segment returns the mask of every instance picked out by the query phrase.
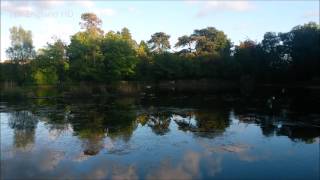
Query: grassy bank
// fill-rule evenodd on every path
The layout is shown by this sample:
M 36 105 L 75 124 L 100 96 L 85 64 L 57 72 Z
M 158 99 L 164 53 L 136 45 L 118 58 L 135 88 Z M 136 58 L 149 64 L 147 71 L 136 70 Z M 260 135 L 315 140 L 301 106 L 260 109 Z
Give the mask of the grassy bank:
M 136 81 L 120 81 L 107 84 L 86 83 L 86 82 L 70 84 L 48 85 L 43 85 L 39 86 L 35 85 L 18 86 L 13 84 L 1 84 L 0 88 L 1 92 L 1 99 L 11 99 L 40 98 L 86 98 L 106 96 L 117 95 L 135 95 L 153 93 L 165 93 L 169 92 L 180 93 L 200 93 L 207 92 L 211 93 L 220 92 L 237 89 L 238 84 L 231 82 L 222 81 L 216 80 L 180 80 L 176 81 L 160 81 L 156 82 Z
M 20 100 L 30 98 L 82 98 L 107 97 L 118 95 L 145 95 L 158 93 L 183 94 L 200 94 L 234 92 L 238 92 L 244 95 L 250 96 L 250 95 L 254 90 L 261 89 L 293 89 L 299 88 L 315 90 L 316 91 L 320 89 L 319 83 L 313 83 L 315 82 L 294 84 L 257 84 L 248 78 L 238 82 L 202 79 L 204 80 L 184 80 L 151 82 L 145 81 L 119 81 L 107 84 L 101 84 L 84 82 L 71 84 L 45 85 L 37 86 L 39 85 L 32 85 L 18 86 L 12 83 L 2 83 L 0 86 L 1 93 L 0 94 L 1 99 L 5 100 L 9 99 L 16 100 Z

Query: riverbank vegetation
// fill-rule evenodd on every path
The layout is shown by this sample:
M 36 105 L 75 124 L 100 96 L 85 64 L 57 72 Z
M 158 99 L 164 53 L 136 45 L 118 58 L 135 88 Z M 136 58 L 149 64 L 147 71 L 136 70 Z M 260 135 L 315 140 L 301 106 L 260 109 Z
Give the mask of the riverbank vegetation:
M 35 52 L 32 41 L 32 33 L 20 27 L 11 27 L 10 32 L 11 45 L 6 52 L 10 60 L 0 64 L 0 81 L 22 85 L 51 85 L 84 82 L 107 84 L 120 80 L 133 81 L 148 81 L 155 82 L 163 80 L 189 80 L 212 79 L 244 83 L 256 82 L 261 83 L 275 83 L 290 84 L 301 82 L 320 81 L 320 62 L 319 58 L 320 46 L 320 25 L 312 22 L 294 27 L 288 32 L 266 32 L 261 42 L 246 39 L 238 45 L 234 45 L 224 32 L 213 27 L 197 29 L 191 34 L 180 36 L 174 47 L 179 50 L 174 51 L 169 41 L 170 36 L 164 32 L 155 32 L 148 41 L 136 42 L 132 37 L 128 27 L 116 32 L 112 31 L 104 32 L 101 28 L 102 20 L 93 13 L 86 13 L 81 15 L 81 31 L 71 36 L 70 45 L 57 38 L 45 47 Z

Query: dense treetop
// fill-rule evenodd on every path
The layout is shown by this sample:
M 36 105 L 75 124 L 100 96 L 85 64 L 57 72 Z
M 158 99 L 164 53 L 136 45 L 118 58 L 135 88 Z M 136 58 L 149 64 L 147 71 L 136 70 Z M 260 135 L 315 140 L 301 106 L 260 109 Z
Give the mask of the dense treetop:
M 116 80 L 165 80 L 188 79 L 217 79 L 237 81 L 249 79 L 262 83 L 293 83 L 299 81 L 305 81 L 316 80 L 320 78 L 320 62 L 319 58 L 320 46 L 320 25 L 312 22 L 294 27 L 288 32 L 266 32 L 261 42 L 256 42 L 249 39 L 245 40 L 235 47 L 224 32 L 213 27 L 194 30 L 193 34 L 180 36 L 174 47 L 179 48 L 178 52 L 171 51 L 170 36 L 164 32 L 155 32 L 147 42 L 143 41 L 138 43 L 133 39 L 129 29 L 125 27 L 120 31 L 116 32 L 112 31 L 104 32 L 101 28 L 102 20 L 93 13 L 83 13 L 80 24 L 82 30 L 71 36 L 70 44 L 66 44 L 57 38 L 35 54 L 32 39 L 32 33 L 20 27 L 11 27 L 10 32 L 11 45 L 6 52 L 12 63 L 2 63 L 0 81 L 14 81 L 20 84 L 34 83 L 39 84 L 52 84 L 68 82 L 88 81 L 106 83 Z

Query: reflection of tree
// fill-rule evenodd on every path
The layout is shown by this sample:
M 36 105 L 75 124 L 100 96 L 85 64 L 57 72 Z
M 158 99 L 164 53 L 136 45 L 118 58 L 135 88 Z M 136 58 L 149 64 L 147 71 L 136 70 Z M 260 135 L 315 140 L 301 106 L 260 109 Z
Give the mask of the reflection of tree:
M 35 131 L 38 121 L 38 120 L 33 114 L 28 111 L 15 111 L 17 112 L 10 113 L 9 120 L 9 127 L 10 127 L 15 130 L 14 131 L 14 145 L 18 148 L 26 149 L 30 144 L 32 146 L 34 143 L 35 135 Z
M 142 126 L 146 125 L 149 119 L 149 115 L 145 113 L 143 114 L 137 115 L 136 119 L 137 123 L 141 124 Z
M 70 106 L 66 104 L 53 104 L 55 105 L 50 105 L 48 109 L 46 110 L 39 111 L 36 113 L 40 116 L 42 121 L 44 121 L 49 130 L 50 136 L 58 137 L 59 136 L 64 132 L 68 131 L 69 127 L 69 121 L 72 116 L 70 109 Z
M 194 115 L 185 115 L 187 116 L 180 115 L 180 118 L 178 118 L 174 116 L 173 118 L 176 123 L 178 126 L 180 130 L 185 131 L 194 131 L 196 129 L 196 125 L 194 124 L 193 123 L 194 117 L 195 119 Z
M 161 113 L 157 113 L 149 116 L 149 118 L 147 122 L 147 124 L 152 130 L 155 134 L 159 135 L 163 135 L 169 132 L 170 118 L 170 114 L 162 112 Z
M 133 132 L 137 127 L 137 125 L 135 121 L 136 117 L 136 114 L 135 114 L 133 102 L 126 100 L 122 101 L 119 101 L 115 102 L 113 106 L 111 106 L 107 112 L 105 122 L 105 126 L 108 130 L 108 135 L 112 138 L 121 138 L 126 141 L 130 139 Z
M 181 130 L 186 131 L 190 131 L 194 133 L 195 135 L 203 137 L 207 137 L 211 138 L 225 131 L 225 129 L 229 126 L 229 122 L 228 115 L 226 112 L 222 111 L 198 111 L 193 113 L 189 113 L 186 115 L 180 115 L 179 119 L 178 117 L 174 118 L 175 121 Z
M 75 135 L 79 136 L 83 143 L 84 153 L 88 155 L 95 155 L 102 149 L 104 145 L 103 141 L 106 135 L 112 138 L 120 138 L 126 141 L 129 140 L 133 132 L 136 127 L 135 118 L 135 114 L 131 102 L 121 101 L 120 100 L 112 102 L 107 106 L 103 106 L 100 104 L 84 104 L 76 106 L 74 107 L 78 109 L 70 109 L 73 114 L 70 119 Z
M 277 127 L 276 124 L 277 124 L 276 117 L 272 115 L 273 116 L 267 116 L 257 115 L 260 113 L 255 114 L 251 113 L 247 114 L 244 114 L 238 115 L 238 117 L 241 122 L 250 123 L 260 124 L 261 125 L 260 127 L 262 131 L 262 134 L 268 137 L 274 135 L 275 132 Z M 262 119 L 267 119 L 263 121 L 265 122 L 261 124 Z
M 105 131 L 103 125 L 103 117 L 101 114 L 91 110 L 86 112 L 88 114 L 84 117 L 80 116 L 76 116 L 76 118 L 72 119 L 71 120 L 71 121 L 73 128 L 75 134 L 81 139 L 83 148 L 84 148 L 84 154 L 89 155 L 94 155 L 98 153 L 103 147 L 103 140 L 105 136 Z
M 83 151 L 85 155 L 94 155 L 98 154 L 101 149 L 103 149 L 103 145 L 104 134 L 100 134 L 97 133 L 93 134 L 89 134 L 91 135 L 82 139 L 82 145 L 84 149 L 84 151 Z
M 254 123 L 260 126 L 262 133 L 266 136 L 278 135 L 279 136 L 283 135 L 288 137 L 294 141 L 300 140 L 305 142 L 310 143 L 314 142 L 315 138 L 320 136 L 320 131 L 319 127 L 309 124 L 305 123 L 308 117 L 298 120 L 298 121 L 290 118 L 285 114 L 280 115 L 272 114 L 271 115 L 256 111 L 255 113 L 251 113 L 241 112 L 241 114 L 237 116 L 241 122 L 250 123 Z M 295 117 L 296 120 L 300 118 Z
M 291 139 L 295 141 L 298 140 L 304 141 L 306 143 L 311 143 L 315 142 L 315 138 L 320 136 L 320 128 L 307 126 L 308 127 L 302 126 L 296 126 L 284 125 L 280 127 L 282 128 L 277 128 L 276 131 L 277 135 L 283 135 L 287 136 Z

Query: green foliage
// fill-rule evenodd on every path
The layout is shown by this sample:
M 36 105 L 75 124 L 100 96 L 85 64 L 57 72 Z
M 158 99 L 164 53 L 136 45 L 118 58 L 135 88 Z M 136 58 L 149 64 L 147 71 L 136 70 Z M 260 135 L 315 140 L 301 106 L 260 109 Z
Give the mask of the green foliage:
M 175 47 L 180 48 L 178 52 L 169 51 L 171 47 L 169 40 L 170 36 L 163 32 L 154 33 L 148 42 L 142 41 L 138 44 L 133 38 L 128 28 L 124 28 L 117 32 L 110 31 L 105 34 L 101 28 L 102 22 L 94 13 L 83 13 L 80 24 L 83 30 L 71 36 L 71 42 L 68 46 L 58 39 L 37 52 L 37 56 L 34 55 L 31 32 L 19 27 L 10 28 L 11 47 L 6 51 L 12 61 L 0 64 L 0 81 L 6 81 L 24 84 L 32 82 L 36 84 L 54 84 L 71 81 L 76 82 L 84 81 L 108 83 L 119 80 L 166 80 L 189 79 L 215 79 L 235 81 L 240 82 L 249 78 L 251 82 L 266 83 L 290 83 L 300 81 L 309 81 L 320 78 L 320 60 L 319 56 L 320 28 L 319 24 L 311 23 L 294 27 L 291 31 L 284 33 L 267 32 L 260 43 L 247 39 L 234 47 L 224 32 L 212 27 L 194 30 L 192 34 L 179 37 Z
M 184 47 L 188 46 L 188 50 L 187 52 L 191 53 L 193 49 L 192 50 L 192 45 L 195 41 L 197 39 L 193 36 L 189 36 L 185 35 L 183 36 L 178 38 L 178 42 L 175 45 L 175 47 Z
M 0 98 L 3 100 L 21 100 L 26 98 L 25 92 L 23 88 L 16 86 L 18 87 L 13 87 L 5 88 L 1 89 L 0 94 Z
M 151 38 L 148 42 L 150 46 L 152 51 L 159 54 L 164 52 L 171 48 L 169 40 L 170 36 L 163 32 L 157 32 L 152 35 Z
M 315 23 L 311 22 L 310 23 L 299 26 L 294 27 L 290 32 L 286 33 L 280 35 L 282 39 L 285 52 L 291 64 L 290 69 L 290 74 L 292 79 L 299 80 L 309 80 L 316 77 L 319 78 L 320 76 L 320 56 L 319 58 L 320 46 L 319 44 L 320 40 L 320 25 Z
M 17 63 L 24 63 L 28 60 L 34 57 L 35 54 L 33 44 L 31 31 L 24 30 L 21 26 L 19 28 L 15 26 L 11 28 L 10 27 L 10 32 L 11 46 L 6 50 L 7 56 L 8 54 L 9 59 Z
M 45 68 L 39 69 L 38 69 L 34 72 L 33 76 L 34 80 L 37 85 L 49 85 L 56 84 L 58 81 L 58 76 L 55 68 L 50 66 Z
M 59 82 L 66 81 L 67 79 L 67 73 L 69 66 L 65 53 L 66 49 L 66 45 L 59 39 L 58 39 L 53 43 L 52 44 L 48 43 L 47 45 L 44 49 L 40 49 L 38 54 L 34 61 L 31 62 L 32 70 L 32 77 L 35 83 L 39 85 L 57 84 Z
M 100 47 L 102 39 L 102 36 L 97 36 L 96 34 L 92 34 L 86 31 L 87 32 L 79 32 L 71 37 L 71 42 L 67 50 L 70 63 L 70 74 L 72 78 L 77 80 L 92 81 L 101 81 L 101 75 L 104 71 L 103 56 Z
M 114 34 L 110 33 L 104 39 L 102 43 L 101 48 L 104 53 L 103 55 L 104 57 L 104 61 L 103 59 L 105 70 L 105 74 L 107 79 L 112 80 L 127 79 L 132 77 L 135 75 L 135 71 L 136 65 L 138 61 L 136 54 L 136 52 L 130 40 L 130 39 L 125 38 L 122 36 L 118 36 Z
M 213 27 L 206 27 L 208 28 L 197 30 L 196 29 L 192 35 L 192 36 L 195 41 L 195 47 L 197 54 L 205 55 L 210 54 L 225 56 L 229 56 L 230 54 L 231 43 L 230 41 L 224 33 L 223 31 L 220 31 Z
M 234 57 L 237 62 L 238 64 L 239 62 L 239 67 L 241 72 L 241 76 L 247 76 L 259 78 L 262 78 L 264 71 L 265 72 L 263 68 L 267 68 L 267 64 L 264 60 L 263 53 L 261 46 L 259 45 L 255 42 L 251 40 L 247 40 L 245 41 L 240 43 L 240 45 L 235 47 L 235 53 Z
M 98 35 L 102 35 L 103 34 L 103 30 L 100 28 L 102 24 L 102 20 L 95 15 L 97 14 L 91 13 L 83 13 L 81 16 L 81 20 L 83 21 L 78 24 L 80 24 L 82 29 L 84 29 L 92 34 Z

